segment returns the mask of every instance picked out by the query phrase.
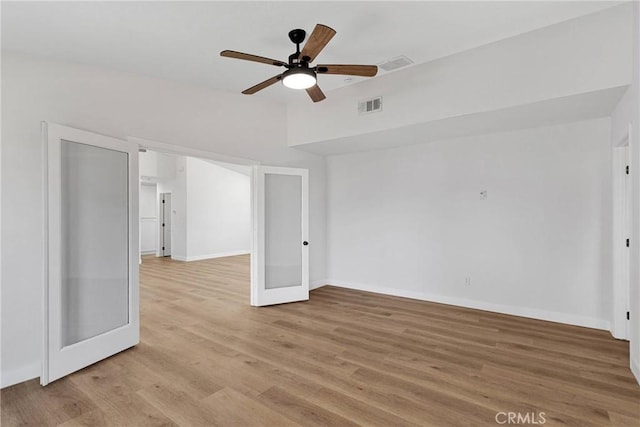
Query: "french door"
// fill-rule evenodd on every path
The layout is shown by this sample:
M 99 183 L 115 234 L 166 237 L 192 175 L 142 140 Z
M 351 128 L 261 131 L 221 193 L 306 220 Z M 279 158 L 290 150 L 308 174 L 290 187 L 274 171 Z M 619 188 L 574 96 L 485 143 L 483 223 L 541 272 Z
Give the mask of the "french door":
M 45 385 L 55 380 L 137 344 L 139 340 L 138 285 L 138 149 L 137 144 L 60 125 L 43 123 L 43 141 L 45 157 L 45 226 L 46 236 L 45 253 L 43 361 L 41 383 Z
M 251 305 L 261 306 L 307 300 L 309 296 L 309 252 L 308 229 L 308 173 L 306 169 L 260 166 L 255 166 L 253 170 L 253 227 L 254 249 L 252 259 Z

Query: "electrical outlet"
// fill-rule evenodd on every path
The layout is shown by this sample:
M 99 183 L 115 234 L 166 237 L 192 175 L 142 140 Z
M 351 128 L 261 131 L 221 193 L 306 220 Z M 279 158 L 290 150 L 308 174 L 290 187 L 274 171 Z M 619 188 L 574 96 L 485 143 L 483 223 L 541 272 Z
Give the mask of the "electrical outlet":
M 471 278 L 470 276 L 466 276 L 465 279 L 465 286 L 470 286 L 471 284 Z

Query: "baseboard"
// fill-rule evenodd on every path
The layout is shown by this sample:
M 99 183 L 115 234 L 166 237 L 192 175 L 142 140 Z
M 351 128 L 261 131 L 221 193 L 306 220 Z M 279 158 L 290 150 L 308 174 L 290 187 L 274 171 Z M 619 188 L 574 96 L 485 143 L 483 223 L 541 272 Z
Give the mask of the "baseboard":
M 328 281 L 324 280 L 316 280 L 318 281 L 314 281 L 310 282 L 309 289 L 312 290 L 317 289 L 326 285 Z
M 35 363 L 21 367 L 17 369 L 11 370 L 7 372 L 3 372 L 0 376 L 0 388 L 4 388 L 26 381 L 39 377 L 41 373 L 41 367 L 39 363 Z
M 158 252 L 154 249 L 155 250 L 141 251 L 141 255 L 156 255 L 157 253 Z
M 374 287 L 366 285 L 354 283 L 350 283 L 337 280 L 328 280 L 327 285 L 387 295 L 409 298 L 419 300 L 487 311 L 565 324 L 610 331 L 610 322 L 606 320 L 584 316 L 579 316 L 563 313 L 530 308 L 490 303 L 482 301 L 471 300 L 462 298 L 445 296 L 385 287 Z
M 636 380 L 640 385 L 640 362 L 637 360 L 632 359 L 630 360 L 630 364 L 631 370 L 636 379 Z
M 621 332 L 616 328 L 615 323 L 616 322 L 610 322 L 610 326 L 611 326 L 609 331 L 614 338 L 620 340 L 625 340 L 629 341 L 625 334 Z M 626 327 L 624 331 L 625 333 L 626 331 Z
M 173 255 L 170 257 L 175 260 L 188 262 L 195 261 L 210 259 L 226 257 L 242 255 L 246 255 L 252 253 L 248 250 L 242 250 L 238 251 L 234 251 L 218 253 L 185 257 Z

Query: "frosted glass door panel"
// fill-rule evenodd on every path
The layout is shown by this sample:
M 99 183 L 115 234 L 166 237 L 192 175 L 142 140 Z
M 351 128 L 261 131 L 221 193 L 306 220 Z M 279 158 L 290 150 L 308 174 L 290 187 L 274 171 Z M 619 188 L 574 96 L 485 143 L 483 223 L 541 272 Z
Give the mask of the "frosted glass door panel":
M 128 153 L 62 140 L 61 145 L 61 309 L 61 342 L 63 346 L 68 346 L 128 324 L 129 320 L 129 252 L 123 249 L 129 247 L 128 164 Z
M 294 175 L 265 174 L 265 289 L 272 289 L 297 286 L 302 286 L 302 177 Z

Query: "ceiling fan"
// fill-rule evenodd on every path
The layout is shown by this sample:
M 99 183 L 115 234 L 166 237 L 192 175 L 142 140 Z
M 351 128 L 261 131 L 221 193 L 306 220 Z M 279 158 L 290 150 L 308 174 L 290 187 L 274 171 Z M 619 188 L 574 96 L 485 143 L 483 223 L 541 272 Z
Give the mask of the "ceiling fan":
M 243 91 L 243 94 L 251 95 L 280 81 L 287 87 L 294 89 L 305 89 L 314 103 L 327 98 L 317 84 L 317 74 L 330 74 L 372 77 L 377 74 L 377 66 L 370 65 L 322 64 L 313 67 L 309 66 L 337 32 L 331 28 L 321 24 L 317 24 L 301 52 L 300 47 L 306 36 L 306 32 L 301 29 L 295 29 L 289 32 L 289 38 L 296 46 L 296 51 L 289 56 L 288 62 L 281 61 L 235 51 L 225 50 L 220 53 L 221 56 L 263 63 L 286 68 L 284 72 L 268 79 Z

